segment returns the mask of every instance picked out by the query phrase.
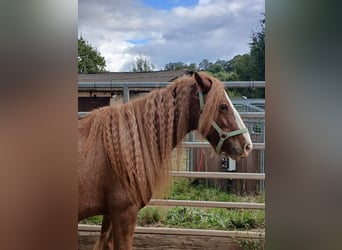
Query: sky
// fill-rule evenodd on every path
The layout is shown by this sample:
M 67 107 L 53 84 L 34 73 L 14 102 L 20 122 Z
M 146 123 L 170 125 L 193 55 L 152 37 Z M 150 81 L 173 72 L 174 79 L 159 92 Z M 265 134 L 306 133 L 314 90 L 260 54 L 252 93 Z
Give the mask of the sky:
M 249 53 L 249 44 L 252 32 L 259 30 L 260 21 L 265 11 L 265 0 L 96 0 L 79 0 L 78 36 L 81 36 L 100 52 L 105 58 L 108 72 L 125 72 L 132 70 L 135 58 L 140 55 L 146 56 L 149 61 L 155 65 L 155 70 L 162 70 L 169 62 L 200 63 L 204 58 L 214 63 L 217 59 L 224 60 L 231 60 L 235 55 Z

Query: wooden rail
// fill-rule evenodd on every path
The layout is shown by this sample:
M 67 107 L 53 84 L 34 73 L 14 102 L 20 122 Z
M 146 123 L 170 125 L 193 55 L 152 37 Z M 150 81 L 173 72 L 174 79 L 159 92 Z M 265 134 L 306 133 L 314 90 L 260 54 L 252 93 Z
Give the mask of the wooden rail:
M 263 173 L 239 173 L 219 172 L 198 172 L 178 171 L 171 171 L 171 176 L 176 177 L 198 178 L 202 178 L 227 179 L 240 179 L 259 180 L 265 180 L 265 174 Z
M 263 203 L 240 202 L 225 202 L 207 201 L 203 201 L 181 200 L 167 200 L 157 199 L 153 199 L 147 204 L 149 205 L 170 206 L 179 206 L 196 207 L 217 208 L 224 208 L 253 209 L 265 209 L 265 204 Z
M 178 235 L 183 235 L 206 236 L 214 236 L 225 237 L 248 238 L 252 238 L 261 239 L 265 237 L 265 232 L 263 231 L 255 232 L 257 231 L 233 231 L 215 230 L 193 229 L 171 228 L 147 227 L 135 227 L 135 233 L 153 234 Z M 78 230 L 79 234 L 86 233 L 95 235 L 98 235 L 101 230 L 101 226 L 96 225 L 92 225 L 78 224 Z

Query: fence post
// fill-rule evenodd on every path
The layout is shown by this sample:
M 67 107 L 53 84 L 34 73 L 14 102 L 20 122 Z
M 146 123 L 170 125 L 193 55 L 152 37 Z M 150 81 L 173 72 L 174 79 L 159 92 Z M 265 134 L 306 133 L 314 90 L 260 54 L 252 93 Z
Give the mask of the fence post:
M 188 153 L 189 157 L 188 164 L 188 169 L 189 171 L 193 171 L 194 170 L 193 165 L 193 148 L 188 148 Z M 189 141 L 192 142 L 194 141 L 194 132 L 191 132 L 189 135 Z
M 128 86 L 124 86 L 123 89 L 123 102 L 126 103 L 129 101 L 129 90 Z

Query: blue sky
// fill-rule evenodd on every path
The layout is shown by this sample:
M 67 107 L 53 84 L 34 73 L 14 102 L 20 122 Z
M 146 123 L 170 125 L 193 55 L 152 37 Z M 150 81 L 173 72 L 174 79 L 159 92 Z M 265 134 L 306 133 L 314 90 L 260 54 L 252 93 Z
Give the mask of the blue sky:
M 217 59 L 228 60 L 237 55 L 249 52 L 249 44 L 252 31 L 259 29 L 259 20 L 263 17 L 265 0 L 167 0 L 83 0 L 79 2 L 79 33 L 105 57 L 108 71 L 131 71 L 134 60 L 139 54 L 146 55 L 150 61 L 156 65 L 156 70 L 161 70 L 168 62 L 199 63 L 204 59 L 215 62 Z
M 140 0 L 147 6 L 149 6 L 156 9 L 160 9 L 169 10 L 175 7 L 177 7 L 181 6 L 186 7 L 193 6 L 198 3 L 198 0 Z
M 149 43 L 149 39 L 130 39 L 126 41 L 134 45 L 139 46 L 144 45 Z

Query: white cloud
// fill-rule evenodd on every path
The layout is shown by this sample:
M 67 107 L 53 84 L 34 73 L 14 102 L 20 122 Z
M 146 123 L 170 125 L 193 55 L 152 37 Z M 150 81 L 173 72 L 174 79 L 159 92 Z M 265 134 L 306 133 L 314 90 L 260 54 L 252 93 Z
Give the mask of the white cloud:
M 107 63 L 107 69 L 111 71 L 129 71 L 132 67 L 134 58 L 140 53 L 150 56 L 152 62 L 157 65 L 157 69 L 163 68 L 167 63 L 180 61 L 185 63 L 192 62 L 198 63 L 205 58 L 210 60 L 223 59 L 227 60 L 238 54 L 248 53 L 251 31 L 257 29 L 264 10 L 264 0 L 222 0 L 200 1 L 197 5 L 190 7 L 176 7 L 170 10 L 154 9 L 132 0 L 98 1 L 79 1 L 79 33 L 91 44 L 96 47 L 105 58 Z M 132 43 L 139 40 L 144 42 Z

